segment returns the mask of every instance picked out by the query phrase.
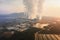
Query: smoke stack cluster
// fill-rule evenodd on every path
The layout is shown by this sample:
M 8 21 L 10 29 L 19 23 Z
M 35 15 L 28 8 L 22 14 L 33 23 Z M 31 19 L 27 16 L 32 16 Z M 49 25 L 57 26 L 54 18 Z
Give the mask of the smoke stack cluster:
M 26 12 L 28 19 L 33 19 L 37 18 L 37 15 L 40 19 L 40 15 L 42 11 L 42 7 L 43 3 L 44 0 L 23 0 L 24 2 L 24 4 L 26 8 Z

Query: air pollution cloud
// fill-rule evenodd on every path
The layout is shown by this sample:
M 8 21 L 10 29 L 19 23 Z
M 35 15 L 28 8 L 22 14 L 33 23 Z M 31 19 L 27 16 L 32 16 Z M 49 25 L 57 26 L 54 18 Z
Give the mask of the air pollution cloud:
M 42 7 L 44 0 L 23 0 L 24 2 L 24 4 L 26 8 L 26 13 L 29 19 L 33 19 L 37 18 L 37 15 L 40 19 L 40 15 L 42 11 Z

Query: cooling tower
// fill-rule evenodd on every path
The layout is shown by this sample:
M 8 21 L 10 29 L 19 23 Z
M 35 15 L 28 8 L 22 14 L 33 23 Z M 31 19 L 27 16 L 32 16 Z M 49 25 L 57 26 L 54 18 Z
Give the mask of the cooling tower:
M 29 19 L 33 19 L 37 18 L 37 15 L 40 19 L 40 15 L 42 11 L 42 7 L 43 3 L 44 0 L 23 0 L 24 2 L 24 3 L 26 10 L 26 14 L 28 18 Z

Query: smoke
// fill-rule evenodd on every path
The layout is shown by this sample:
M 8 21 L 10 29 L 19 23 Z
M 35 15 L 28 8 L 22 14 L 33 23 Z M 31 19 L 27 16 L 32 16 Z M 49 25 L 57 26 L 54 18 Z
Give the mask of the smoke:
M 42 7 L 44 0 L 23 0 L 24 2 L 24 4 L 26 8 L 26 12 L 29 19 L 32 19 L 37 18 L 37 15 L 40 19 L 40 15 L 42 11 Z

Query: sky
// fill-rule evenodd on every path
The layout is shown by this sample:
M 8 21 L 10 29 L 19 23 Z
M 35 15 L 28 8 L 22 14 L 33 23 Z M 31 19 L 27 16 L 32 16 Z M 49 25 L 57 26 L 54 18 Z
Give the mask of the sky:
M 42 14 L 44 16 L 49 16 L 56 17 L 60 17 L 60 0 L 46 0 L 45 2 L 46 6 L 45 4 L 45 9 Z
M 8 14 L 9 13 L 18 12 L 22 12 L 24 7 L 23 4 L 22 0 L 0 0 L 0 13 L 4 13 L 2 14 L 7 13 Z
M 0 0 L 0 14 L 7 14 L 15 12 L 23 12 L 24 10 L 23 0 Z M 44 8 L 42 15 L 45 16 L 53 16 L 60 17 L 60 0 L 45 0 L 44 4 L 45 2 L 45 8 L 44 6 L 45 10 Z

